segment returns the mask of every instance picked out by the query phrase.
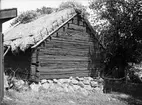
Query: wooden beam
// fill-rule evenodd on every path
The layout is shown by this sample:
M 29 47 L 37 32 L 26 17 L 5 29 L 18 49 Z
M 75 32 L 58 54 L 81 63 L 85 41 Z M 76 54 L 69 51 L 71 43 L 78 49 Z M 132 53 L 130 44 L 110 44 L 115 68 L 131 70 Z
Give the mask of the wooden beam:
M 16 17 L 17 15 L 17 9 L 15 8 L 11 8 L 13 9 L 8 9 L 0 10 L 0 19 L 2 23 L 7 21 L 11 19 Z
M 68 29 L 69 27 L 69 22 L 67 25 Z
M 72 19 L 72 25 L 74 23 L 74 19 Z
M 4 82 L 3 79 L 4 81 L 3 76 L 3 48 L 2 35 L 2 24 L 0 24 L 0 104 L 4 95 Z
M 59 37 L 58 31 L 56 34 L 56 37 Z
M 65 27 L 63 27 L 63 31 L 65 31 Z
M 3 23 L 9 20 L 10 19 L 11 19 L 17 16 L 17 9 L 15 8 L 11 9 L 7 9 L 1 10 L 1 8 L 0 9 L 0 105 L 4 95 L 4 79 L 3 75 L 4 77 L 3 73 L 4 75 L 3 69 L 4 71 L 4 67 L 3 64 L 4 66 L 3 52 L 3 42 L 2 27 L 2 23 Z M 1 3 L 1 1 L 2 0 L 0 0 L 0 5 Z M 1 5 L 0 6 L 1 7 Z

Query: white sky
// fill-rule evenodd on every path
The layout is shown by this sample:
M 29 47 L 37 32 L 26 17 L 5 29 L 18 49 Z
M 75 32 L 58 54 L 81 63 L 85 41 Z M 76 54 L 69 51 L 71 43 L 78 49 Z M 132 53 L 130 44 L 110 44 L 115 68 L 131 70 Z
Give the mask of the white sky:
M 49 7 L 58 7 L 61 2 L 64 2 L 69 0 L 1 0 L 1 9 L 16 8 L 17 8 L 18 12 L 18 14 L 19 14 L 24 11 L 29 10 L 35 10 L 36 8 L 40 8 L 44 6 Z M 3 32 L 7 30 L 12 20 L 9 21 L 4 23 L 3 26 Z M 76 0 L 76 1 L 81 3 L 86 6 L 87 4 L 88 6 L 88 0 Z

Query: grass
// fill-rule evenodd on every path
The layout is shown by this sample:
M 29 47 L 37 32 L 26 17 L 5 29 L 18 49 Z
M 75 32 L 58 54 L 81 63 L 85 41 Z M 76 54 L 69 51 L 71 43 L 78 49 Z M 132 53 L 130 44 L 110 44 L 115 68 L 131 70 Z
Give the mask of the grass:
M 104 94 L 97 91 L 90 92 L 88 95 L 85 95 L 78 91 L 79 92 L 70 93 L 72 92 L 63 92 L 51 91 L 43 90 L 39 92 L 28 91 L 24 92 L 17 92 L 13 90 L 10 91 L 5 93 L 5 96 L 4 101 L 2 105 L 126 105 L 126 103 L 116 98 L 114 98 L 109 94 Z M 9 96 L 10 98 L 10 99 L 8 98 Z
M 91 91 L 88 91 L 88 92 L 82 89 L 74 91 L 71 91 L 71 90 L 67 92 L 62 90 L 59 92 L 56 86 L 54 89 L 50 88 L 47 90 L 41 87 L 38 92 L 32 91 L 33 90 L 23 91 L 19 92 L 11 89 L 7 91 L 5 91 L 5 96 L 2 105 L 142 105 L 142 91 L 141 93 L 142 85 L 140 84 L 136 84 L 119 82 L 115 82 L 112 84 L 106 84 L 103 86 L 107 88 L 109 87 L 105 85 L 109 85 L 110 88 L 111 86 L 111 91 L 108 93 L 107 94 L 102 92 L 103 91 L 99 89 L 101 88 L 96 88 Z M 56 87 L 56 91 L 55 89 Z

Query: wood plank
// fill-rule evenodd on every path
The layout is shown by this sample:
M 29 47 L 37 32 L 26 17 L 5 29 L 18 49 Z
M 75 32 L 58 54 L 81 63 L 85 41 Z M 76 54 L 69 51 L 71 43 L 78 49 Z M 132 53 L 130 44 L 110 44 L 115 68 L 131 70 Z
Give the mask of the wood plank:
M 66 72 L 71 71 L 88 71 L 88 68 L 80 68 L 82 67 L 78 68 L 75 68 L 71 67 L 73 68 L 60 69 L 50 69 L 46 67 L 42 67 L 40 68 L 39 66 L 38 70 L 41 72 L 59 72 L 68 71 Z
M 54 63 L 48 62 L 42 63 L 44 62 L 40 63 L 40 66 L 41 68 L 46 67 L 48 70 L 48 68 L 51 69 L 61 69 L 74 68 L 78 68 L 83 67 L 87 68 L 88 66 L 88 62 L 65 62 L 67 63 L 61 62 L 57 62 L 55 61 Z
M 46 63 L 50 64 L 59 63 L 88 63 L 88 60 L 52 60 L 44 59 L 40 59 L 40 63 Z
M 70 47 L 73 48 L 71 47 L 75 48 L 73 47 L 78 48 L 88 48 L 89 46 L 93 46 L 93 43 L 86 42 L 84 43 L 78 43 L 80 42 L 76 43 L 74 42 L 70 43 L 69 41 L 67 42 L 62 42 L 64 41 L 58 42 L 59 41 L 52 42 L 54 41 L 49 41 L 51 42 L 46 43 L 45 47 L 42 47 L 41 45 L 40 49 L 52 47 L 56 46 L 55 47 L 57 46 L 58 48 L 58 46 L 62 48 L 62 46 L 65 47 L 63 46 L 68 47 Z M 87 43 L 87 44 L 86 45 L 86 43 Z
M 57 71 L 52 71 L 48 72 L 46 71 L 42 72 L 44 71 L 40 72 L 42 71 L 38 72 L 42 75 L 47 75 L 45 74 L 50 75 L 61 75 L 65 74 L 63 75 L 70 74 L 78 74 L 76 73 L 80 74 L 85 73 L 89 73 L 89 71 L 87 70 L 82 71 L 84 70 L 74 70 L 72 71 L 59 71 L 61 72 Z
M 88 40 L 90 37 L 90 35 L 84 32 L 85 31 L 81 32 L 73 30 L 68 30 L 65 32 L 58 32 L 59 37 L 57 38 L 66 39 L 77 40 L 90 41 Z M 56 38 L 56 35 L 53 35 L 51 36 Z
M 43 48 L 41 48 L 41 51 L 45 50 L 43 51 L 53 49 L 57 49 L 61 50 L 64 49 L 72 51 L 73 50 L 77 50 L 82 51 L 90 49 L 89 48 L 89 46 L 80 46 L 68 45 L 64 45 L 60 46 L 62 45 L 52 44 L 54 45 L 49 45 Z
M 13 8 L 11 9 L 6 9 L 0 10 L 0 20 L 4 19 L 8 19 L 15 18 L 17 15 L 17 8 Z
M 78 50 L 80 49 L 75 50 L 71 49 L 72 50 L 68 49 L 54 48 L 51 48 L 47 49 L 41 49 L 40 53 L 38 54 L 41 55 L 44 53 L 60 53 L 58 54 L 62 53 L 66 53 L 70 54 L 75 53 L 87 54 L 89 52 L 89 48 L 85 50 L 86 49 L 82 50 Z
M 74 56 L 88 56 L 88 52 L 76 52 L 78 51 L 74 52 L 65 51 L 67 52 L 61 51 L 57 52 L 59 51 L 55 52 L 57 51 L 51 51 L 53 52 L 49 51 L 48 51 L 46 52 L 42 52 L 44 53 L 40 52 L 40 55 L 54 55 L 58 56 L 56 55 L 65 56 L 71 55 Z
M 56 79 L 54 78 L 58 79 L 63 78 L 68 78 L 72 76 L 73 77 L 85 77 L 90 76 L 89 73 L 84 73 L 80 74 L 69 74 L 63 75 L 65 74 L 59 75 L 50 75 L 44 74 L 46 75 L 42 74 L 41 74 L 39 78 L 42 79 Z
M 72 56 L 60 56 L 46 55 L 42 55 L 44 56 L 40 56 L 40 60 L 45 60 L 43 59 L 50 61 L 54 60 L 58 61 L 56 60 L 60 60 L 63 61 L 61 60 L 66 61 L 88 61 L 88 57 L 82 56 L 84 57 Z
M 46 45 L 50 44 L 54 44 L 54 43 L 58 44 L 69 45 L 75 45 L 86 46 L 90 46 L 88 45 L 92 44 L 87 41 L 77 41 L 65 40 L 67 41 L 61 40 L 54 40 L 54 39 L 46 43 Z
M 47 51 L 52 50 L 63 50 L 61 49 L 65 50 L 76 51 L 88 51 L 89 48 L 90 50 L 89 46 L 84 47 L 86 46 L 77 46 L 79 47 L 73 46 L 67 46 L 61 45 L 63 46 L 55 45 L 51 45 L 53 46 L 48 47 L 50 46 L 43 48 L 39 49 L 42 51 L 46 51 L 47 49 Z

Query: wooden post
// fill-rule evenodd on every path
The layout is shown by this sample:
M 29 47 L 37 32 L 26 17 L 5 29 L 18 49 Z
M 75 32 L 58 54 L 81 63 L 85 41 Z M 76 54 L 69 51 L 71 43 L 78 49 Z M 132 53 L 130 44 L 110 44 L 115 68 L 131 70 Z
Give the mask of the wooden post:
M 65 27 L 63 27 L 63 31 L 65 31 Z
M 59 37 L 58 32 L 56 33 L 56 37 Z
M 0 102 L 1 102 L 4 95 L 4 82 L 3 79 L 4 81 L 3 76 L 3 51 L 2 38 L 2 23 L 0 21 Z
M 0 10 L 0 104 L 1 104 L 4 94 L 4 80 L 3 75 L 4 77 L 3 73 L 4 75 L 3 69 L 4 71 L 4 65 L 3 67 L 4 62 L 3 55 L 3 43 L 2 28 L 2 23 L 3 23 L 17 16 L 17 9 L 16 8 L 10 9 L 1 10 L 1 7 Z M 0 0 L 0 4 L 1 4 L 1 0 Z
M 72 25 L 74 23 L 74 19 L 72 19 Z
M 67 25 L 68 29 L 69 27 L 69 22 Z
M 3 74 L 3 68 L 2 64 L 3 66 L 2 62 L 3 58 L 2 51 L 2 22 L 0 20 L 0 105 L 4 95 L 4 87 Z M 0 1 L 0 11 L 1 9 L 1 0 Z

